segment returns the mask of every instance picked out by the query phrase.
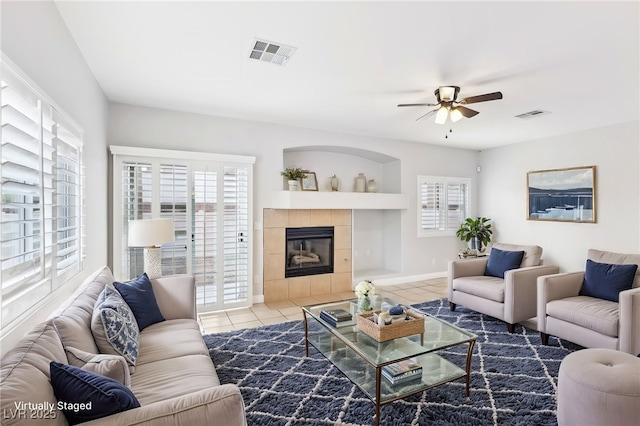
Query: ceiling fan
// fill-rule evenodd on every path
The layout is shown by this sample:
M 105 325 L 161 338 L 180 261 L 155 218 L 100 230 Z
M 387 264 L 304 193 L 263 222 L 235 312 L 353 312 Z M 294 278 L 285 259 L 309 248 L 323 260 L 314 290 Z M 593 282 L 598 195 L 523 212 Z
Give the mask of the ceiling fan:
M 464 105 L 482 102 L 503 99 L 502 92 L 496 92 L 480 95 L 468 97 L 457 101 L 457 96 L 460 90 L 459 86 L 440 86 L 434 93 L 437 100 L 437 104 L 429 103 L 405 104 L 399 104 L 398 107 L 417 106 L 437 106 L 439 107 L 419 117 L 416 121 L 436 113 L 435 123 L 442 124 L 446 123 L 447 117 L 450 117 L 451 121 L 455 122 L 459 120 L 463 117 L 470 118 L 480 113 L 464 106 Z

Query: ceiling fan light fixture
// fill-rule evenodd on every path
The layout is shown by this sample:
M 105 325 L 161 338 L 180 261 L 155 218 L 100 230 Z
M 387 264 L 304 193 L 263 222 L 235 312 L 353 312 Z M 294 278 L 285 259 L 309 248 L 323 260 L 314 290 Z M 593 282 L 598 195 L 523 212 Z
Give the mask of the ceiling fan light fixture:
M 435 120 L 435 123 L 440 124 L 445 124 L 449 111 L 447 107 L 443 106 L 438 109 Z
M 460 112 L 458 108 L 453 108 L 450 112 L 450 118 L 452 122 L 456 122 L 460 120 L 463 116 L 461 112 Z
M 440 99 L 443 101 L 451 101 L 454 99 L 455 91 L 455 87 L 451 86 L 443 86 L 439 88 Z

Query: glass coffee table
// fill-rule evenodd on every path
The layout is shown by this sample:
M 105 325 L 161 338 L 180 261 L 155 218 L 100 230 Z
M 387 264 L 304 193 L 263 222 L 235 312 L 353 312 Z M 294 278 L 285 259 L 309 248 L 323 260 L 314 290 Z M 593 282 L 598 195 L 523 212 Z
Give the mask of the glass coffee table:
M 375 403 L 375 424 L 380 425 L 380 407 L 385 404 L 461 378 L 466 379 L 466 396 L 469 396 L 470 373 L 472 352 L 477 336 L 472 333 L 429 315 L 424 316 L 425 325 L 424 333 L 380 342 L 359 330 L 354 317 L 352 321 L 334 327 L 320 316 L 321 310 L 332 310 L 343 309 L 352 313 L 358 299 L 347 301 L 302 307 L 304 319 L 306 356 L 309 356 L 309 343 L 335 366 Z M 383 377 L 382 370 L 384 366 L 408 359 L 415 359 L 423 369 L 421 379 L 393 385 Z M 447 348 L 464 344 L 468 345 L 465 366 L 459 366 L 439 355 L 438 352 Z

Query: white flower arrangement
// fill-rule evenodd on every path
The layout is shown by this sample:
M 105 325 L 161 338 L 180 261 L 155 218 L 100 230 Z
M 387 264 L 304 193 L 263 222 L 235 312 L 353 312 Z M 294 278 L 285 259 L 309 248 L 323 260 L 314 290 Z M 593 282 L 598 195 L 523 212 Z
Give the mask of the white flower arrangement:
M 355 293 L 357 297 L 361 297 L 368 296 L 375 294 L 375 288 L 373 284 L 370 280 L 365 280 L 358 283 L 355 288 Z

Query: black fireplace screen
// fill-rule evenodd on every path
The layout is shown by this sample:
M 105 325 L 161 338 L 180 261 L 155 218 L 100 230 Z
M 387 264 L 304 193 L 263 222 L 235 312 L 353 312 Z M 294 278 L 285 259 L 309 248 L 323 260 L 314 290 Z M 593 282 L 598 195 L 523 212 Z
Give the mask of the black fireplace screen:
M 334 227 L 304 227 L 302 228 L 286 228 L 286 237 L 285 278 L 328 273 L 333 273 L 334 255 Z

